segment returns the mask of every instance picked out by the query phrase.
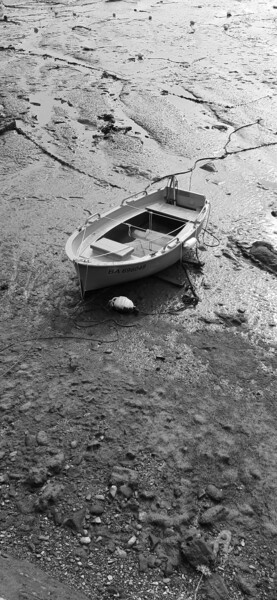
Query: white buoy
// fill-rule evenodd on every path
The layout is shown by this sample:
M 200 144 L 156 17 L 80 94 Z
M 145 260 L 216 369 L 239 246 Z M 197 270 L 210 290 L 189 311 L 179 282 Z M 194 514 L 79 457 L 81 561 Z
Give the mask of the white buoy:
M 137 310 L 133 302 L 128 298 L 124 296 L 118 296 L 120 297 L 115 297 L 110 300 L 108 304 L 110 308 L 111 308 L 119 312 L 133 312 Z
M 184 243 L 183 246 L 188 249 L 193 248 L 197 243 L 197 239 L 194 237 L 191 238 Z

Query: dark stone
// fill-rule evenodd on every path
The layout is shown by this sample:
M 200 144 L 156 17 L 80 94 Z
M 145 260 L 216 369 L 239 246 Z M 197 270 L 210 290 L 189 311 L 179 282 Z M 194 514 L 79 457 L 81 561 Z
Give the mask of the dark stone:
M 160 538 L 159 538 L 151 533 L 149 535 L 150 547 L 153 551 L 160 542 Z
M 152 554 L 148 556 L 148 567 L 151 568 L 155 568 L 157 559 L 156 558 L 153 554 Z
M 216 172 L 217 170 L 214 164 L 215 163 L 209 162 L 207 163 L 206 163 L 200 167 L 200 168 L 205 170 L 209 172 Z
M 50 511 L 51 509 L 51 515 L 52 513 L 54 523 L 56 526 L 60 526 L 62 523 L 62 516 L 60 512 L 55 506 L 51 506 Z
M 52 457 L 48 459 L 47 464 L 48 469 L 54 473 L 57 474 L 61 471 L 64 465 L 65 457 L 63 452 L 59 452 Z
M 139 571 L 142 572 L 146 572 L 148 567 L 148 557 L 143 554 L 139 554 L 138 558 L 139 562 Z
M 29 471 L 28 478 L 27 480 L 30 485 L 35 486 L 39 486 L 43 485 L 46 481 L 48 476 L 47 469 L 44 467 L 32 467 Z
M 266 267 L 275 272 L 277 272 L 277 252 L 271 244 L 266 242 L 254 242 L 250 249 L 250 256 L 253 257 L 260 262 Z
M 96 502 L 98 503 L 93 503 L 90 507 L 90 513 L 97 516 L 98 514 L 98 516 L 102 514 L 103 514 L 104 510 L 104 505 L 101 503 Z
M 139 493 L 140 496 L 143 500 L 150 501 L 154 499 L 155 499 L 156 495 L 154 491 L 152 490 L 141 490 Z
M 81 532 L 83 528 L 83 524 L 87 509 L 85 507 L 83 508 L 64 519 L 62 525 L 68 527 L 77 532 Z
M 132 496 L 133 492 L 131 488 L 129 486 L 125 484 L 125 485 L 120 486 L 119 490 L 122 495 L 126 498 L 128 499 Z
M 181 551 L 184 558 L 195 568 L 201 565 L 207 566 L 211 566 L 214 562 L 214 557 L 213 550 L 210 544 L 205 541 L 203 537 L 198 538 L 192 538 L 191 540 L 187 540 L 181 544 Z
M 136 453 L 131 450 L 128 450 L 126 453 L 126 458 L 129 460 L 134 460 L 136 456 Z
M 175 565 L 173 561 L 170 559 L 169 558 L 166 562 L 164 569 L 164 573 L 165 577 L 171 576 L 173 573 L 177 565 Z
M 27 515 L 33 512 L 34 510 L 34 502 L 31 500 L 19 500 L 16 502 L 16 506 L 19 512 L 24 515 Z

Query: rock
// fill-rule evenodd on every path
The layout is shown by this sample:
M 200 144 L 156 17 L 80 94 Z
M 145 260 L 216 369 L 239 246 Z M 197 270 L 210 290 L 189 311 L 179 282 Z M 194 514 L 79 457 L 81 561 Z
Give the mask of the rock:
M 139 492 L 139 495 L 143 500 L 150 501 L 154 500 L 156 496 L 156 494 L 154 490 L 150 490 L 144 489 Z
M 77 532 L 81 532 L 83 529 L 83 524 L 85 517 L 87 509 L 84 507 L 71 515 L 65 518 L 62 524 L 62 525 L 70 528 Z
M 155 568 L 157 560 L 155 556 L 156 555 L 150 554 L 148 557 L 148 567 L 151 568 Z
M 60 473 L 64 465 L 65 457 L 63 452 L 59 452 L 52 457 L 47 460 L 47 466 L 49 470 L 56 474 Z
M 126 498 L 128 499 L 132 496 L 133 492 L 131 488 L 129 486 L 125 484 L 125 485 L 120 486 L 119 490 L 122 495 Z
M 184 512 L 181 514 L 177 515 L 173 518 L 172 525 L 174 527 L 178 526 L 177 527 L 181 525 L 186 524 L 190 521 L 191 517 L 191 516 L 188 512 Z
M 114 467 L 111 475 L 110 482 L 111 485 L 127 484 L 132 488 L 136 488 L 138 485 L 138 473 L 135 471 L 126 467 L 122 467 L 121 465 Z
M 63 485 L 58 483 L 48 482 L 43 488 L 41 492 L 41 497 L 49 502 L 51 502 L 55 503 L 60 496 L 64 488 L 64 486 Z
M 80 538 L 80 543 L 83 545 L 89 545 L 91 542 L 91 538 L 89 536 L 85 536 Z
M 230 548 L 232 536 L 230 531 L 228 530 L 222 530 L 217 536 L 213 544 L 213 552 L 215 557 L 217 557 L 220 547 L 221 549 L 221 558 L 225 564 L 225 561 L 226 563 L 230 550 Z
M 214 556 L 212 546 L 202 537 L 194 537 L 191 539 L 187 539 L 181 543 L 181 551 L 184 558 L 195 568 L 201 565 L 209 567 L 214 563 Z
M 93 521 L 94 524 L 101 524 L 101 522 L 102 522 L 100 517 L 98 516 L 94 518 Z
M 103 504 L 99 502 L 100 503 L 93 503 L 90 507 L 89 509 L 91 514 L 96 515 L 96 516 L 99 515 L 103 514 L 104 510 L 104 508 Z
M 203 513 L 200 518 L 199 521 L 202 525 L 208 525 L 220 520 L 224 519 L 227 515 L 227 509 L 222 505 L 218 504 L 218 505 L 211 508 L 210 508 Z
M 137 540 L 137 539 L 135 535 L 133 535 L 128 541 L 127 543 L 128 547 L 131 547 L 135 545 Z
M 44 467 L 32 467 L 29 471 L 28 478 L 27 480 L 30 485 L 35 486 L 39 486 L 43 485 L 46 481 L 48 476 L 47 469 Z
M 179 537 L 173 534 L 169 537 L 164 539 L 161 545 L 162 550 L 166 558 L 166 562 L 164 570 L 164 574 L 167 576 L 172 574 L 175 568 L 179 566 L 181 562 L 181 555 L 179 543 L 180 541 Z
M 134 451 L 130 450 L 129 449 L 126 453 L 126 458 L 129 460 L 134 460 L 136 456 L 136 453 Z
M 48 439 L 47 435 L 45 431 L 41 430 L 42 431 L 39 431 L 36 438 L 37 442 L 38 445 L 45 446 L 48 444 Z
M 230 599 L 230 596 L 223 579 L 220 575 L 216 574 L 212 574 L 208 579 L 205 587 L 205 591 L 207 600 L 226 600 Z
M 206 163 L 200 167 L 200 168 L 210 172 L 216 172 L 217 170 L 213 162 L 210 162 Z
M 24 515 L 27 515 L 33 512 L 34 510 L 34 504 L 33 500 L 27 500 L 23 499 L 25 500 L 19 500 L 16 502 L 16 506 L 19 512 Z
M 115 553 L 115 554 L 121 558 L 126 558 L 127 556 L 127 552 L 124 550 L 118 547 L 117 546 Z
M 266 521 L 263 523 L 263 527 L 264 533 L 270 536 L 275 537 L 277 536 L 277 527 L 274 522 Z
M 243 515 L 252 516 L 254 515 L 254 511 L 252 507 L 249 505 L 245 503 L 246 504 L 239 505 L 238 508 L 239 510 Z
M 162 513 L 155 512 L 154 512 L 147 513 L 140 513 L 140 516 L 144 514 L 145 516 L 145 521 L 159 527 L 164 528 L 171 527 L 173 522 L 173 519 L 167 515 Z M 141 520 L 141 518 L 138 519 Z
M 117 493 L 117 487 L 116 485 L 112 485 L 110 488 L 109 492 L 112 498 L 116 498 L 115 497 Z
M 62 516 L 60 512 L 55 506 L 51 506 L 50 509 L 51 513 L 53 517 L 54 524 L 57 526 L 59 526 L 61 525 L 63 521 Z
M 195 423 L 199 424 L 200 425 L 205 424 L 207 420 L 205 416 L 201 414 L 195 414 L 193 418 L 194 418 Z
M 150 548 L 151 550 L 155 550 L 156 546 L 160 543 L 160 538 L 151 533 L 149 535 Z
M 148 557 L 143 554 L 139 554 L 138 558 L 139 562 L 139 571 L 142 572 L 146 572 L 148 567 Z
M 27 430 L 25 433 L 25 445 L 28 449 L 29 448 L 35 447 L 37 440 L 35 435 L 31 435 Z
M 255 584 L 252 583 L 252 584 L 247 581 L 246 579 L 239 575 L 237 575 L 237 578 L 236 578 L 238 586 L 242 592 L 246 595 L 254 597 L 255 596 L 257 591 L 255 588 Z
M 249 252 L 250 256 L 257 260 L 272 271 L 277 272 L 277 252 L 271 244 L 266 242 L 260 241 L 262 242 L 254 242 L 251 247 Z
M 219 502 L 223 499 L 224 493 L 223 495 L 223 490 L 218 488 L 215 486 L 211 484 L 209 485 L 208 486 L 206 492 L 208 496 L 212 499 L 217 502 Z
M 48 482 L 42 490 L 41 495 L 35 503 L 35 509 L 39 511 L 43 511 L 47 510 L 50 503 L 55 503 L 61 494 L 64 488 L 64 486 L 60 484 L 56 483 Z

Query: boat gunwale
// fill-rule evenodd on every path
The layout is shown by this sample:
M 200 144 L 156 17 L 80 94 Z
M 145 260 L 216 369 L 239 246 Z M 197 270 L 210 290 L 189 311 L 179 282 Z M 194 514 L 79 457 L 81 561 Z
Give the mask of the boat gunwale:
M 84 266 L 95 268 L 102 268 L 106 266 L 118 266 L 122 267 L 130 265 L 136 266 L 139 263 L 149 261 L 158 255 L 159 256 L 165 252 L 168 244 L 151 254 L 151 251 L 144 256 L 133 256 L 131 261 L 129 256 L 127 260 L 107 260 L 98 262 L 96 256 L 88 258 L 77 256 L 72 247 L 74 241 L 82 232 L 86 232 L 88 228 L 107 218 L 113 213 L 118 212 L 118 219 L 114 219 L 118 226 L 124 223 L 119 217 L 126 207 L 128 214 L 128 208 L 137 208 L 131 204 L 137 204 L 140 200 L 142 203 L 136 210 L 146 212 L 151 212 L 151 196 L 159 194 L 167 189 L 167 186 L 146 194 L 141 194 L 133 198 L 126 199 L 119 206 L 113 207 L 104 213 L 96 213 L 87 219 L 84 225 L 78 228 L 71 234 L 66 243 L 65 249 L 68 257 L 74 264 L 79 263 Z M 204 195 L 180 189 L 178 192 L 188 194 L 190 198 L 194 196 L 203 201 L 203 205 L 200 210 L 195 212 L 196 219 L 189 221 L 187 219 L 179 234 L 182 233 L 191 225 L 192 229 L 188 237 L 193 237 L 194 232 L 204 219 L 210 204 Z M 173 249 L 183 244 L 187 236 L 181 235 L 182 239 L 175 245 Z M 94 222 L 89 219 L 96 216 L 98 217 Z M 112 228 L 109 228 L 104 234 L 109 232 Z M 113 253 L 109 252 L 106 255 L 107 257 Z M 187 210 L 190 210 L 190 207 L 183 207 Z M 166 218 L 166 213 L 160 215 Z M 175 220 L 181 222 L 180 217 Z M 173 236 L 172 242 L 177 238 Z M 191 208 L 192 212 L 197 209 Z M 91 235 L 88 234 L 85 239 Z M 168 248 L 167 252 L 172 249 Z

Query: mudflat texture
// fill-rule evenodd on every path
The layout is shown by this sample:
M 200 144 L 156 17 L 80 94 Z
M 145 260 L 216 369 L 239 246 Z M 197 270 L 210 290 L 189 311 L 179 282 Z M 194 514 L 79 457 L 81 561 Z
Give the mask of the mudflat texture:
M 49 599 L 49 597 L 54 600 L 86 600 L 86 598 L 82 593 L 75 590 L 70 590 L 67 586 L 62 584 L 36 566 L 27 561 L 19 560 L 7 556 L 4 558 L 0 555 L 0 586 L 1 600 L 28 600 L 32 598 L 43 600 Z
M 273 2 L 253 0 L 213 1 L 102 1 L 6 0 L 0 11 L 0 191 L 1 311 L 0 382 L 0 596 L 6 600 L 66 598 L 145 600 L 243 600 L 246 596 L 262 600 L 277 600 L 277 406 L 276 402 L 277 296 L 276 264 L 277 238 L 276 33 L 277 9 Z M 116 206 L 129 195 L 143 190 L 156 178 L 178 172 L 179 185 L 209 197 L 212 211 L 197 252 L 203 267 L 198 269 L 187 261 L 187 273 L 200 302 L 193 304 L 185 271 L 180 264 L 159 277 L 99 291 L 82 299 L 73 266 L 63 251 L 69 234 L 92 214 Z M 109 309 L 110 298 L 127 295 L 139 309 L 137 314 L 122 314 Z M 196 260 L 193 252 L 185 258 Z

